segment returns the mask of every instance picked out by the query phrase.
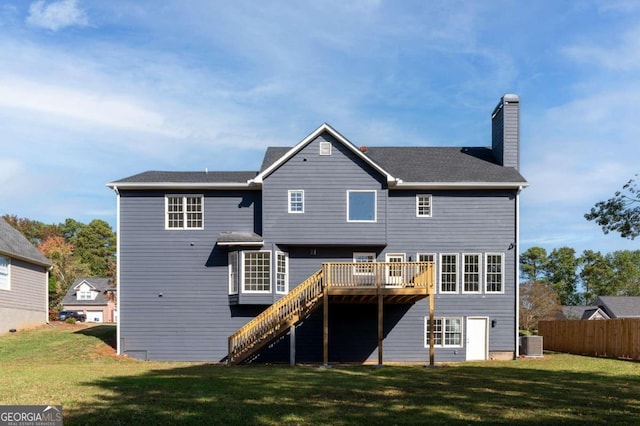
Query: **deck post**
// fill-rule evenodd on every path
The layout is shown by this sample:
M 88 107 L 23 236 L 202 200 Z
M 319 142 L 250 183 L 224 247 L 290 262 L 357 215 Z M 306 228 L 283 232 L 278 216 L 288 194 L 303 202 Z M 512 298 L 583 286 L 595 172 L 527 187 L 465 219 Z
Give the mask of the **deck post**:
M 295 362 L 296 356 L 296 327 L 294 323 L 290 328 L 290 364 L 291 366 L 295 366 L 296 360 Z
M 328 307 L 329 303 L 329 284 L 330 268 L 327 264 L 323 264 L 323 279 L 324 283 L 323 288 L 323 343 L 323 362 L 325 367 L 329 367 L 328 338 L 328 319 L 329 311 Z

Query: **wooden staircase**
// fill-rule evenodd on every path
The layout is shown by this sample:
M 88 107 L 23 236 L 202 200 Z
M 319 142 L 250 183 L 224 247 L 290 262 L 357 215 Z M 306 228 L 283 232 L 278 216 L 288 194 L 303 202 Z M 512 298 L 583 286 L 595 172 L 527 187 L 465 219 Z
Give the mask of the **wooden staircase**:
M 229 337 L 228 342 L 228 364 L 238 364 L 244 361 L 265 346 L 289 330 L 291 326 L 302 320 L 322 304 L 324 293 L 324 275 L 323 270 L 319 270 L 276 302 Z

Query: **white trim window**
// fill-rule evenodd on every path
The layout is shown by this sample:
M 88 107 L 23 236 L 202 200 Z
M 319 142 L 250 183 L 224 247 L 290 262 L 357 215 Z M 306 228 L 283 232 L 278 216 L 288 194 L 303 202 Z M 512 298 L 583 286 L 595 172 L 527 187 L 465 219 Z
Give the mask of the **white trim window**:
M 462 268 L 463 272 L 463 278 L 462 293 L 480 293 L 480 280 L 481 272 L 480 274 L 481 254 L 468 254 L 464 253 L 462 257 L 463 264 Z
M 203 195 L 165 195 L 165 223 L 166 229 L 203 229 L 203 203 L 204 205 Z
M 92 294 L 91 289 L 87 288 L 80 288 L 80 289 L 77 294 L 77 300 L 92 300 Z
M 228 253 L 228 267 L 229 289 L 229 294 L 238 294 L 238 252 L 234 251 Z
M 416 217 L 432 217 L 432 196 L 429 194 L 416 194 Z
M 286 294 L 288 291 L 288 257 L 286 253 L 282 252 L 276 252 L 275 282 L 276 284 L 276 293 L 282 294 Z
M 288 190 L 288 213 L 304 213 L 304 190 Z
M 463 347 L 463 335 L 462 318 L 456 317 L 450 318 L 434 318 L 434 347 Z M 429 317 L 425 315 L 424 338 L 425 338 L 424 345 L 425 347 L 429 347 Z
M 11 290 L 10 279 L 10 267 L 11 263 L 9 257 L 0 256 L 0 290 Z
M 430 262 L 435 263 L 436 254 L 432 253 L 417 253 L 417 256 L 418 262 Z
M 485 260 L 486 269 L 485 271 L 486 293 L 504 293 L 504 255 L 501 253 L 486 253 Z
M 362 264 L 373 263 L 376 261 L 376 254 L 367 252 L 353 252 L 353 262 L 359 264 L 354 267 L 353 275 L 370 275 L 374 274 L 374 269 L 373 265 L 364 265 Z
M 347 222 L 377 222 L 377 190 L 347 190 Z
M 243 260 L 243 293 L 266 293 L 271 292 L 271 251 L 246 251 L 242 252 Z
M 440 293 L 457 293 L 458 271 L 458 254 L 440 254 Z

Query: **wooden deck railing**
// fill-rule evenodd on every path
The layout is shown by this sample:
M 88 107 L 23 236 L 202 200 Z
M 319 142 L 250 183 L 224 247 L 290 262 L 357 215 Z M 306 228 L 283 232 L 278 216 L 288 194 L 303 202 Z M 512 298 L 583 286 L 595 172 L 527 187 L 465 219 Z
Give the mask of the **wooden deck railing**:
M 432 262 L 389 262 L 349 263 L 324 263 L 322 269 L 315 273 L 238 330 L 228 338 L 228 362 L 232 364 L 241 362 L 288 330 L 290 326 L 305 318 L 320 304 L 325 293 L 325 285 L 327 290 L 334 288 L 344 289 L 383 288 L 410 288 L 425 289 L 425 294 L 433 294 L 434 267 Z
M 228 338 L 228 363 L 235 363 L 241 362 L 252 353 L 286 331 L 287 326 L 302 319 L 312 311 L 323 295 L 323 271 L 319 270 L 245 325 Z
M 392 288 L 396 287 L 403 288 L 423 288 L 428 289 L 433 283 L 433 262 L 382 262 L 360 263 L 346 262 L 344 263 L 330 263 L 324 264 L 326 275 L 326 283 L 329 288 L 356 288 L 379 287 Z

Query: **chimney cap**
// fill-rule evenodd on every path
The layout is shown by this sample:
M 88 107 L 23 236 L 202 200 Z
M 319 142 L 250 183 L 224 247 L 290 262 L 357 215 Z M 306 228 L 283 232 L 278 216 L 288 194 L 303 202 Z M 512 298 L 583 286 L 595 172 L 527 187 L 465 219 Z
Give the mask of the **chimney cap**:
M 505 94 L 503 97 L 503 101 L 506 102 L 519 102 L 520 99 L 518 95 L 516 94 Z

